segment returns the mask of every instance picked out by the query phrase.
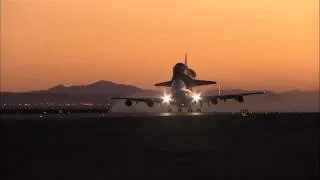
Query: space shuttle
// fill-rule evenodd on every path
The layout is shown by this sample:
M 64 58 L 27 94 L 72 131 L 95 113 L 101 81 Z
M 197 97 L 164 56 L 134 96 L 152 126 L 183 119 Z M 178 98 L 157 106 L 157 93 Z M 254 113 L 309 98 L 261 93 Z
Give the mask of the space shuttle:
M 196 79 L 197 74 L 196 74 L 195 70 L 192 69 L 188 67 L 188 56 L 185 52 L 184 63 L 177 63 L 173 68 L 171 81 L 160 82 L 155 84 L 155 86 L 171 87 L 171 86 L 175 79 L 176 80 L 182 80 L 186 85 L 188 89 L 192 89 L 192 87 L 201 86 L 205 85 L 216 84 L 216 82 L 215 81 L 201 80 Z

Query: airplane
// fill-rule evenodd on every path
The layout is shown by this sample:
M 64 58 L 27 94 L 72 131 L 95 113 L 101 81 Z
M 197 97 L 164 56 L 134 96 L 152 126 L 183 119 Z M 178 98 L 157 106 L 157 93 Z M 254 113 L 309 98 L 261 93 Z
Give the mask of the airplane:
M 192 69 L 188 67 L 187 54 L 185 56 L 184 63 L 176 63 L 173 68 L 173 72 L 171 80 L 163 82 L 157 83 L 154 86 L 170 87 L 171 93 L 167 94 L 165 91 L 162 97 L 146 98 L 124 97 L 111 97 L 111 99 L 124 100 L 127 107 L 132 106 L 133 102 L 144 102 L 147 106 L 152 107 L 156 104 L 167 105 L 168 107 L 168 112 L 173 112 L 172 107 L 177 107 L 177 111 L 181 113 L 184 109 L 188 112 L 193 112 L 193 108 L 197 105 L 196 112 L 202 112 L 202 103 L 206 103 L 215 105 L 218 103 L 218 99 L 225 101 L 229 99 L 233 99 L 240 103 L 244 103 L 244 96 L 260 94 L 265 94 L 265 91 L 260 91 L 244 93 L 232 94 L 221 95 L 221 90 L 219 85 L 219 94 L 206 96 L 192 90 L 193 87 L 213 84 L 217 83 L 214 81 L 200 80 L 196 79 L 196 72 Z

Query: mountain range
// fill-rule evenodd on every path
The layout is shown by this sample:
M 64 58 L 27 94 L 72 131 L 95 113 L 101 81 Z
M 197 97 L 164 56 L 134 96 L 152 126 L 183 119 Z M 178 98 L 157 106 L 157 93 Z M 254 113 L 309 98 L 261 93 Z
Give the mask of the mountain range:
M 123 101 L 118 101 L 110 100 L 110 96 L 118 96 L 151 97 L 160 96 L 162 92 L 147 90 L 131 85 L 119 84 L 109 81 L 98 81 L 93 83 L 85 85 L 74 85 L 70 86 L 60 85 L 55 86 L 46 90 L 31 91 L 18 93 L 8 92 L 0 92 L 1 104 L 37 104 L 46 102 L 58 104 L 66 104 L 64 103 L 76 104 L 84 102 L 89 102 L 95 104 L 112 104 L 115 110 L 122 111 L 130 111 L 131 107 L 125 107 Z M 310 91 L 293 90 L 285 92 L 277 93 L 270 91 L 266 91 L 266 94 L 262 95 L 247 96 L 244 103 L 239 103 L 230 99 L 227 102 L 219 101 L 218 105 L 207 107 L 207 111 L 238 111 L 242 108 L 247 108 L 253 111 L 266 111 L 271 112 L 275 111 L 286 112 L 319 112 L 319 90 Z M 135 111 L 158 111 L 157 107 L 151 109 L 141 102 L 138 105 L 134 107 Z M 231 90 L 225 90 L 221 91 L 221 94 L 228 94 L 232 93 L 249 92 L 241 89 L 235 89 Z M 215 95 L 218 94 L 218 90 L 211 90 L 202 93 L 207 94 Z

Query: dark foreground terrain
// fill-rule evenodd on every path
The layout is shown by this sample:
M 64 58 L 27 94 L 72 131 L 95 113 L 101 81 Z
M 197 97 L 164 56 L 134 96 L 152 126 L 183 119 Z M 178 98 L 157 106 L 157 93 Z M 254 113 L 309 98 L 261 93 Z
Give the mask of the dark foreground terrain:
M 72 115 L 20 116 L 14 115 L 2 116 L 1 127 L 1 147 L 3 151 L 1 158 L 3 165 L 4 179 L 30 179 L 34 180 L 61 179 L 110 179 L 122 177 L 146 177 L 150 179 L 215 179 L 315 179 L 319 178 L 319 124 L 317 120 L 319 114 L 256 114 L 250 117 L 242 117 L 238 114 L 180 115 L 138 115 L 132 116 L 116 115 L 78 116 Z

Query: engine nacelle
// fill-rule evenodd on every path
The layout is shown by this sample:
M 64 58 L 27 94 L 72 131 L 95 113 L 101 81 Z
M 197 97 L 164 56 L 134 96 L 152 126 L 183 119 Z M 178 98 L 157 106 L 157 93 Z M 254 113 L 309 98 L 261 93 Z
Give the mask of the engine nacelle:
M 236 99 L 237 102 L 242 103 L 244 102 L 244 100 L 243 96 L 237 96 Z
M 128 106 L 128 107 L 132 105 L 132 100 L 129 100 L 129 99 L 125 101 L 126 106 Z
M 147 101 L 146 103 L 148 107 L 153 107 L 154 106 L 154 102 L 150 101 Z
M 212 98 L 214 99 L 211 99 L 211 103 L 215 105 L 219 102 L 218 101 L 216 98 Z

